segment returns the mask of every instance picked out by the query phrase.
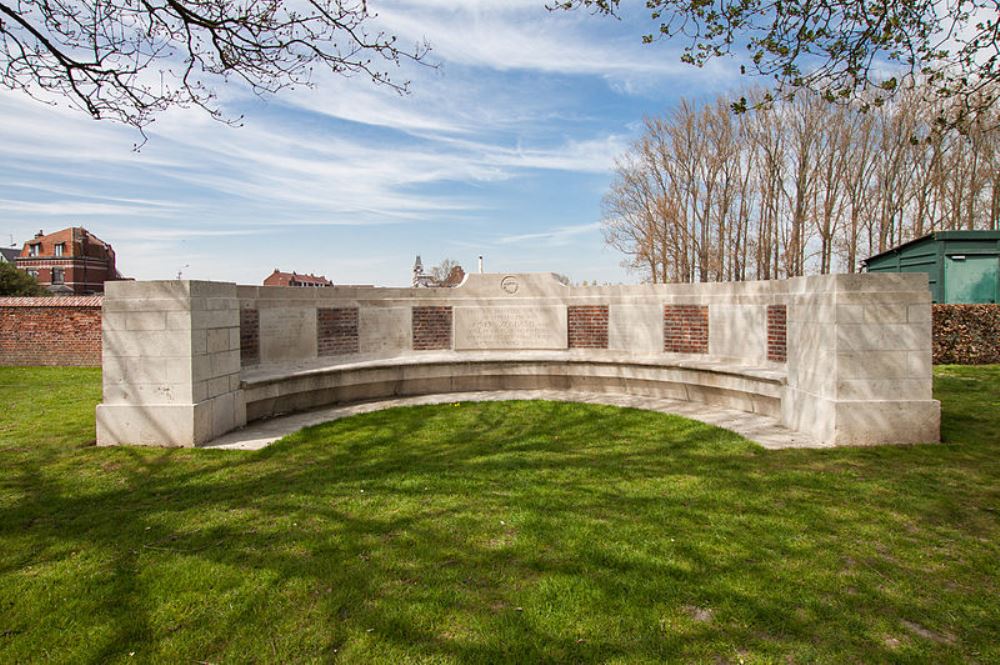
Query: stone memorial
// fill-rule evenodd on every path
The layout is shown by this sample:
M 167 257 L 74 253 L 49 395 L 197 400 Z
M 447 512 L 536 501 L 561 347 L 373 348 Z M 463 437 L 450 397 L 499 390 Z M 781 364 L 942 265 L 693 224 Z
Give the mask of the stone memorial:
M 103 304 L 103 402 L 96 413 L 99 445 L 200 446 L 248 422 L 328 405 L 405 396 L 476 391 L 538 390 L 633 395 L 702 403 L 762 415 L 821 444 L 838 446 L 939 441 L 939 405 L 931 395 L 931 307 L 927 280 L 923 274 L 831 275 L 758 282 L 588 287 L 567 287 L 547 273 L 469 274 L 458 288 L 269 287 L 193 281 L 110 282 Z

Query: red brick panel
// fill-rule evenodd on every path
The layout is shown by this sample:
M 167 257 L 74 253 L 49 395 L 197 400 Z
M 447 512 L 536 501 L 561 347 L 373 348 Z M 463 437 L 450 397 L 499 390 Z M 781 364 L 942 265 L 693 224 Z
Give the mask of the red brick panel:
M 259 364 L 260 352 L 259 311 L 253 308 L 241 308 L 240 313 L 240 343 L 241 365 L 247 366 Z
M 786 362 L 787 354 L 787 305 L 768 305 L 767 310 L 767 357 L 769 361 L 780 362 Z
M 317 324 L 318 356 L 325 356 L 359 353 L 359 319 L 357 307 L 346 307 L 342 308 L 321 308 L 317 310 Z
M 708 353 L 709 348 L 709 317 L 708 306 L 694 305 L 664 305 L 664 351 L 678 353 Z
M 568 348 L 608 349 L 608 331 L 609 309 L 608 305 L 587 305 L 585 306 L 568 306 Z
M 414 350 L 447 350 L 452 348 L 452 306 L 414 306 L 412 310 L 412 337 Z
M 101 366 L 101 297 L 92 298 L 0 298 L 0 366 Z

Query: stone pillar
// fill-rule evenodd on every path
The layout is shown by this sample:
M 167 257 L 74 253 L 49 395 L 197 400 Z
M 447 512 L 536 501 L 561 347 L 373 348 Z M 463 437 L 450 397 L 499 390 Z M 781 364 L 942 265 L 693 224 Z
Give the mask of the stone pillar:
M 235 284 L 194 281 L 107 282 L 103 308 L 103 403 L 97 407 L 97 439 L 99 445 L 130 444 L 191 447 L 199 445 L 246 424 L 246 409 L 240 383 L 240 313 Z
M 931 325 L 931 298 L 925 273 L 892 274 L 830 275 L 789 280 L 787 335 L 787 396 L 782 402 L 782 422 L 786 427 L 808 433 L 822 443 L 841 445 L 937 442 L 940 437 L 940 403 L 932 398 Z

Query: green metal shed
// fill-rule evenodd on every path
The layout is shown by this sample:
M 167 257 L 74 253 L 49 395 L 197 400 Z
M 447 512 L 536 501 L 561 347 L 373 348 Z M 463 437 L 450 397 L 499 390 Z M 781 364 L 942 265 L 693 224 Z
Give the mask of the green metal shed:
M 1000 294 L 1000 231 L 940 231 L 906 243 L 887 251 L 864 260 L 862 264 L 868 272 L 924 272 L 928 274 L 933 303 L 996 303 Z

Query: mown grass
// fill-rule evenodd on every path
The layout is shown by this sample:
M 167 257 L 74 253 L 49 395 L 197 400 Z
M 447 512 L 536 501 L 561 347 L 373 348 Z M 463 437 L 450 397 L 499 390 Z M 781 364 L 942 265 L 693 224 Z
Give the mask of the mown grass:
M 999 662 L 1000 645 L 1000 366 L 937 369 L 936 390 L 944 405 L 944 445 L 767 452 L 733 434 L 680 418 L 608 407 L 538 402 L 483 403 L 395 409 L 307 429 L 259 453 L 93 447 L 93 408 L 99 398 L 99 372 L 73 369 L 1 369 L 0 378 L 0 662 L 436 662 Z

